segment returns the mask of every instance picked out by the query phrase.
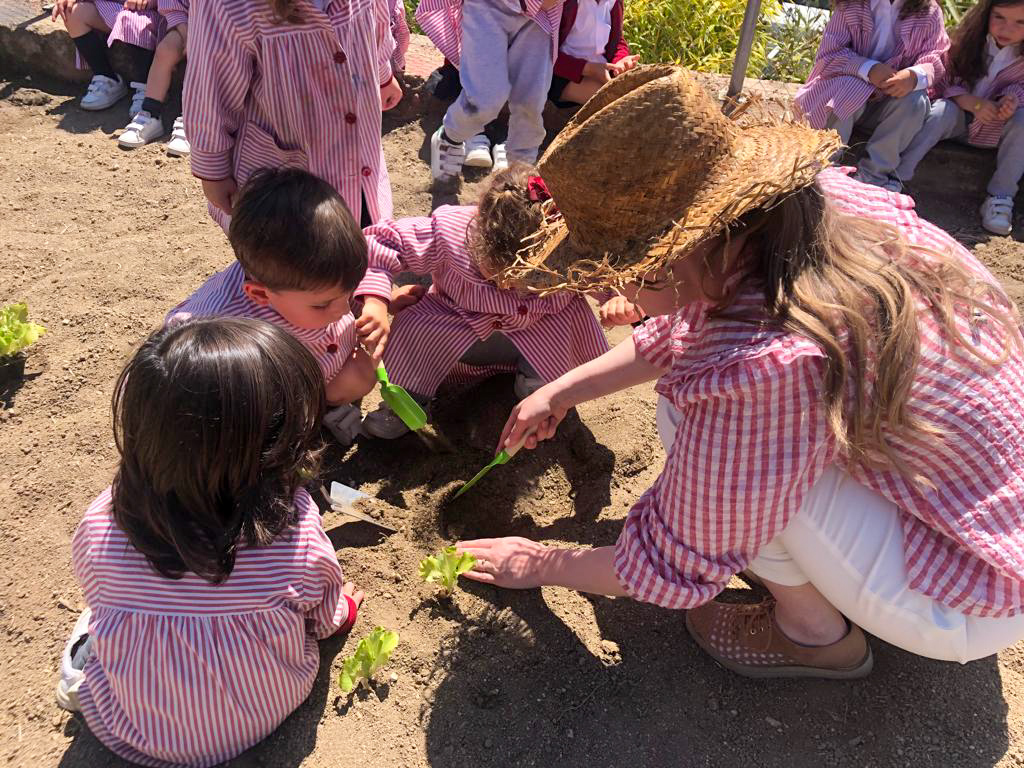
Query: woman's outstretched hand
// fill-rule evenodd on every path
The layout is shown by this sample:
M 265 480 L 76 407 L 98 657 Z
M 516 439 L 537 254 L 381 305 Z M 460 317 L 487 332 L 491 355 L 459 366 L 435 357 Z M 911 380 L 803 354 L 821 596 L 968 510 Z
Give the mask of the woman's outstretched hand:
M 544 564 L 550 550 L 545 545 L 520 537 L 504 537 L 457 542 L 458 552 L 466 552 L 476 557 L 476 562 L 471 570 L 463 574 L 466 578 L 500 587 L 518 589 L 529 589 L 544 586 Z
M 552 397 L 554 388 L 551 384 L 547 384 L 517 404 L 513 409 L 503 430 L 496 453 L 508 447 L 516 445 L 525 439 L 524 447 L 533 450 L 540 441 L 549 439 L 554 436 L 558 425 L 563 419 L 568 409 L 555 404 Z

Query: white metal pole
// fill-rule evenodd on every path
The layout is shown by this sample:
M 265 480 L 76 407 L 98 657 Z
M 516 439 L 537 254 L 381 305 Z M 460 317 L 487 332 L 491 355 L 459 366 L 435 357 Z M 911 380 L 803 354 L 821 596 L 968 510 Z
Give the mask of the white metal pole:
M 740 32 L 739 40 L 734 61 L 730 83 L 726 95 L 726 109 L 728 110 L 741 91 L 751 52 L 756 28 L 756 24 L 760 9 L 760 0 L 748 0 Z

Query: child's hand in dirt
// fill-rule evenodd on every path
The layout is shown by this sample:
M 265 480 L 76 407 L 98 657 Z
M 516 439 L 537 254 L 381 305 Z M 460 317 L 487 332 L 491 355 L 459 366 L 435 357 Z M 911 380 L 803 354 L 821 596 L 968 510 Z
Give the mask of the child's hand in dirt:
M 1003 120 L 1007 120 L 1012 117 L 1020 105 L 1017 96 L 1011 93 L 1007 93 L 997 103 L 998 110 L 997 115 L 998 119 Z
M 387 111 L 393 108 L 401 101 L 403 94 L 401 87 L 396 79 L 393 75 L 391 79 L 380 87 L 380 93 L 382 110 Z
M 613 77 L 620 75 L 636 67 L 639 63 L 640 59 L 639 55 L 629 55 L 618 61 L 611 64 L 611 73 Z
M 233 201 L 237 191 L 237 185 L 233 177 L 228 177 L 224 179 L 214 181 L 202 179 L 202 188 L 205 196 L 210 203 L 230 216 L 233 208 Z
M 77 4 L 77 0 L 57 0 L 55 1 L 51 15 L 51 21 L 55 21 L 59 18 L 66 21 Z
M 390 328 L 390 323 L 388 315 L 388 303 L 375 296 L 366 296 L 364 300 L 361 313 L 355 324 L 357 333 L 364 348 L 369 353 L 375 364 L 381 361 L 388 339 Z
M 890 66 L 882 62 L 877 62 L 870 70 L 868 74 L 869 81 L 877 88 L 882 89 L 883 85 L 891 78 L 896 75 L 896 71 Z
M 603 327 L 608 328 L 624 325 L 630 325 L 643 319 L 643 315 L 636 306 L 621 296 L 615 296 L 600 307 L 599 313 L 600 321 Z
M 984 123 L 993 123 L 999 121 L 999 107 L 995 102 L 985 99 L 978 99 L 977 103 L 971 109 L 976 119 Z
M 415 284 L 398 286 L 393 289 L 390 305 L 390 310 L 393 315 L 404 309 L 417 303 L 427 291 L 426 286 Z
M 359 589 L 353 582 L 345 582 L 343 585 L 343 594 L 351 597 L 357 608 L 360 607 L 365 597 L 363 590 Z
M 911 92 L 917 86 L 917 73 L 909 69 L 902 69 L 886 80 L 880 88 L 883 93 L 891 98 L 902 98 Z
M 587 61 L 582 71 L 584 76 L 591 79 L 606 82 L 611 79 L 613 70 L 615 65 L 604 62 Z

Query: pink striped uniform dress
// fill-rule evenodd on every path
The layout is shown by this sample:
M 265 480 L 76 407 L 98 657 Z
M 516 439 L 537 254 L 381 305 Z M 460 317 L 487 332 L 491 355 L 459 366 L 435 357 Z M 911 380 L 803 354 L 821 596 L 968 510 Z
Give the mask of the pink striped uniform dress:
M 1024 106 L 1024 56 L 1018 56 L 1015 61 L 999 71 L 985 92 L 976 95 L 996 102 L 1008 93 L 1016 96 L 1020 105 Z M 999 146 L 1006 120 L 989 123 L 974 119 L 968 126 L 967 142 L 975 147 L 992 148 Z M 950 99 L 971 92 L 964 82 L 950 73 L 948 60 L 944 75 L 928 93 L 934 99 L 943 98 Z
M 462 0 L 422 0 L 415 11 L 415 17 L 424 33 L 439 50 L 454 66 L 458 67 L 460 59 L 462 28 Z M 540 25 L 550 36 L 552 43 L 552 61 L 557 60 L 558 48 L 558 36 L 562 10 L 561 3 L 546 11 L 541 8 L 541 0 L 519 0 L 523 13 Z
M 653 318 L 633 334 L 639 355 L 667 371 L 655 388 L 679 409 L 682 417 L 662 474 L 631 510 L 616 546 L 615 571 L 629 595 L 670 608 L 686 609 L 709 601 L 783 529 L 824 470 L 833 463 L 901 508 L 906 562 L 910 587 L 966 615 L 1010 616 L 1024 608 L 1024 407 L 1024 357 L 1015 349 L 1009 361 L 993 369 L 951 348 L 943 329 L 923 306 L 919 315 L 920 361 L 908 404 L 909 411 L 947 431 L 946 442 L 924 444 L 889 438 L 906 465 L 931 481 L 933 489 L 910 483 L 894 470 L 867 470 L 853 464 L 838 450 L 820 399 L 825 353 L 809 339 L 756 323 L 764 297 L 754 293 L 739 296 L 736 309 L 753 316 L 755 323 L 709 316 L 705 305 L 693 304 L 673 316 Z M 974 256 L 937 227 L 916 217 L 913 199 L 847 178 L 852 168 L 822 171 L 818 180 L 828 198 L 842 211 L 891 223 L 913 244 L 953 252 L 981 277 L 996 282 Z M 971 325 L 963 318 L 959 328 L 991 357 L 998 355 L 999 339 L 990 324 Z
M 153 51 L 166 31 L 165 19 L 156 8 L 150 10 L 136 11 L 125 9 L 123 0 L 82 0 L 86 2 L 92 2 L 104 23 L 111 31 L 108 37 L 108 46 L 116 42 L 121 42 Z M 86 69 L 87 65 L 76 52 L 76 68 Z
M 164 323 L 171 325 L 184 322 L 193 317 L 214 316 L 228 316 L 251 317 L 277 325 L 299 340 L 317 360 L 327 383 L 334 379 L 348 360 L 356 346 L 355 318 L 351 312 L 323 328 L 317 329 L 300 328 L 291 324 L 271 307 L 258 305 L 246 296 L 243 289 L 245 274 L 240 264 L 236 262 L 226 269 L 213 275 L 193 294 L 169 312 Z M 391 279 L 386 273 L 371 268 L 353 294 L 358 297 L 374 295 L 388 302 L 391 296 Z
M 233 571 L 223 583 L 215 586 L 188 572 L 179 580 L 160 576 L 113 521 L 109 488 L 90 505 L 74 536 L 72 551 L 74 571 L 92 611 L 89 629 L 94 651 L 85 666 L 80 698 L 83 716 L 94 735 L 118 756 L 145 766 L 211 766 L 233 757 L 267 736 L 307 698 L 321 662 L 316 640 L 331 636 L 348 621 L 350 607 L 342 592 L 343 579 L 333 546 L 324 531 L 318 509 L 304 489 L 295 494 L 296 522 L 268 547 L 238 549 Z
M 410 42 L 410 33 L 404 0 L 394 0 L 391 21 L 391 30 L 395 45 L 391 60 L 392 70 L 396 73 L 404 71 L 406 64 L 406 55 Z
M 837 3 L 825 28 L 808 81 L 796 93 L 793 104 L 814 128 L 824 129 L 831 114 L 843 121 L 881 93 L 875 87 L 858 76 L 858 71 L 867 59 L 874 21 L 869 0 L 843 0 Z M 912 66 L 922 66 L 930 84 L 935 83 L 944 73 L 942 57 L 950 45 L 944 28 L 942 11 L 933 0 L 925 12 L 899 20 L 894 35 L 895 46 L 892 56 L 885 62 L 897 71 Z
M 158 10 L 162 14 L 166 21 L 166 28 L 169 30 L 177 26 L 188 23 L 189 5 L 189 0 L 158 0 Z
M 391 8 L 387 0 L 328 0 L 324 12 L 307 2 L 297 2 L 300 19 L 295 24 L 276 20 L 269 0 L 196 0 L 190 12 L 189 59 L 183 97 L 184 125 L 191 144 L 192 173 L 201 179 L 219 180 L 231 177 L 241 186 L 255 170 L 264 167 L 297 167 L 310 171 L 335 187 L 358 220 L 363 198 L 373 221 L 392 215 L 392 197 L 382 148 L 380 85 L 392 78 L 391 61 L 394 43 L 390 30 Z M 229 217 L 211 205 L 210 214 L 225 228 Z
M 500 289 L 480 274 L 467 249 L 468 228 L 477 212 L 476 206 L 441 206 L 430 217 L 410 218 L 380 223 L 364 230 L 372 258 L 392 273 L 405 270 L 430 275 L 433 282 L 429 291 L 420 301 L 396 314 L 384 358 L 392 381 L 419 395 L 432 396 L 451 373 L 450 383 L 464 384 L 473 378 L 474 370 L 457 362 L 476 341 L 487 339 L 496 330 L 506 335 L 537 373 L 548 382 L 605 352 L 609 345 L 587 301 L 578 295 L 523 296 L 514 291 Z M 491 371 L 476 369 L 483 376 Z

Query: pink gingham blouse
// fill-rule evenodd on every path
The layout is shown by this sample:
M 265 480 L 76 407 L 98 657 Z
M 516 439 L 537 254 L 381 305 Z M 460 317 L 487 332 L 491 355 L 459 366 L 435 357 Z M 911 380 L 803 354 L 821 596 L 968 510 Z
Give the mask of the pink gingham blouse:
M 424 33 L 445 57 L 449 61 L 455 66 L 459 67 L 461 48 L 462 26 L 462 0 L 422 0 L 415 11 L 415 17 Z M 557 3 L 553 8 L 546 11 L 541 8 L 542 0 L 490 0 L 496 3 L 518 7 L 526 15 L 542 27 L 550 36 L 552 47 L 552 63 L 558 57 L 558 36 L 562 10 L 562 3 Z
M 169 325 L 184 322 L 193 317 L 216 316 L 232 316 L 256 318 L 277 325 L 299 340 L 316 359 L 328 383 L 338 374 L 351 355 L 357 342 L 354 317 L 351 312 L 322 329 L 300 328 L 291 324 L 271 307 L 258 305 L 247 297 L 243 289 L 245 275 L 240 263 L 234 262 L 231 266 L 212 276 L 194 293 L 169 312 L 164 322 Z M 387 274 L 370 268 L 354 293 L 355 297 L 375 296 L 390 302 L 391 292 L 391 280 Z
M 663 472 L 630 512 L 616 546 L 615 568 L 623 587 L 635 598 L 679 610 L 708 602 L 785 527 L 823 471 L 833 463 L 901 508 L 906 563 L 910 587 L 963 613 L 980 616 L 1007 616 L 1019 612 L 1024 604 L 1024 360 L 1019 350 L 994 371 L 951 349 L 937 321 L 924 309 L 920 315 L 920 361 L 907 408 L 948 432 L 947 441 L 924 446 L 894 439 L 893 443 L 908 466 L 931 480 L 934 490 L 915 486 L 893 470 L 865 470 L 838 452 L 820 397 L 826 355 L 815 343 L 798 335 L 725 318 L 709 319 L 706 305 L 694 304 L 671 316 L 656 317 L 633 333 L 638 354 L 667 371 L 655 388 L 681 411 L 682 417 Z M 973 255 L 940 229 L 916 217 L 913 199 L 854 181 L 845 175 L 853 169 L 830 169 L 819 174 L 820 187 L 841 211 L 893 223 L 912 244 L 951 250 L 982 277 L 996 282 Z M 1000 347 L 993 328 L 982 324 L 975 339 L 993 357 Z M 764 304 L 762 295 L 740 295 L 736 307 L 756 314 Z
M 232 574 L 217 586 L 187 572 L 180 580 L 160 576 L 112 520 L 110 488 L 90 505 L 75 534 L 72 547 L 73 568 L 92 613 L 88 631 L 93 643 L 80 692 L 81 710 L 92 733 L 112 751 L 127 760 L 147 766 L 211 766 L 231 758 L 266 737 L 309 695 L 321 661 L 316 640 L 328 637 L 344 626 L 351 610 L 342 590 L 343 579 L 333 546 L 324 531 L 318 509 L 304 489 L 296 493 L 297 522 L 267 547 L 239 548 Z
M 985 92 L 976 95 L 995 102 L 1007 94 L 1015 94 L 1020 105 L 1024 108 L 1024 56 L 1018 56 L 1012 63 L 999 71 Z M 998 147 L 1007 120 L 989 123 L 974 119 L 968 126 L 968 143 L 975 146 L 987 148 Z M 947 60 L 945 75 L 930 91 L 932 98 L 943 98 L 950 99 L 971 92 L 964 82 L 952 74 Z
M 296 24 L 277 21 L 269 0 L 196 0 L 192 2 L 183 108 L 185 129 L 190 141 L 192 174 L 202 179 L 217 180 L 233 177 L 240 187 L 255 170 L 264 167 L 296 167 L 308 170 L 334 186 L 358 219 L 362 197 L 373 221 L 392 215 L 391 191 L 382 149 L 380 85 L 392 77 L 391 60 L 394 44 L 390 29 L 392 6 L 385 0 L 330 0 L 322 12 L 306 0 L 298 0 L 302 18 Z M 212 205 L 209 213 L 224 227 L 227 217 Z
M 858 76 L 858 71 L 867 59 L 874 21 L 869 0 L 843 0 L 837 4 L 825 28 L 808 81 L 796 92 L 794 105 L 815 129 L 824 129 L 831 114 L 842 120 L 853 114 L 879 93 L 875 87 Z M 894 37 L 895 46 L 892 56 L 885 62 L 898 71 L 911 66 L 919 66 L 927 76 L 929 84 L 935 83 L 943 74 L 942 56 L 949 47 L 949 40 L 944 28 L 942 11 L 933 0 L 925 13 L 915 15 L 899 20 Z
M 544 380 L 550 381 L 607 351 L 607 341 L 586 299 L 572 294 L 536 296 L 500 289 L 480 273 L 467 249 L 468 230 L 477 212 L 477 206 L 441 206 L 428 217 L 406 218 L 377 224 L 364 230 L 372 261 L 388 272 L 411 271 L 432 276 L 430 291 L 417 303 L 395 314 L 384 358 L 391 379 L 408 390 L 424 396 L 432 396 L 462 356 L 477 340 L 485 340 L 496 331 L 503 333 Z M 457 383 L 471 379 L 468 372 L 458 371 L 466 376 Z

